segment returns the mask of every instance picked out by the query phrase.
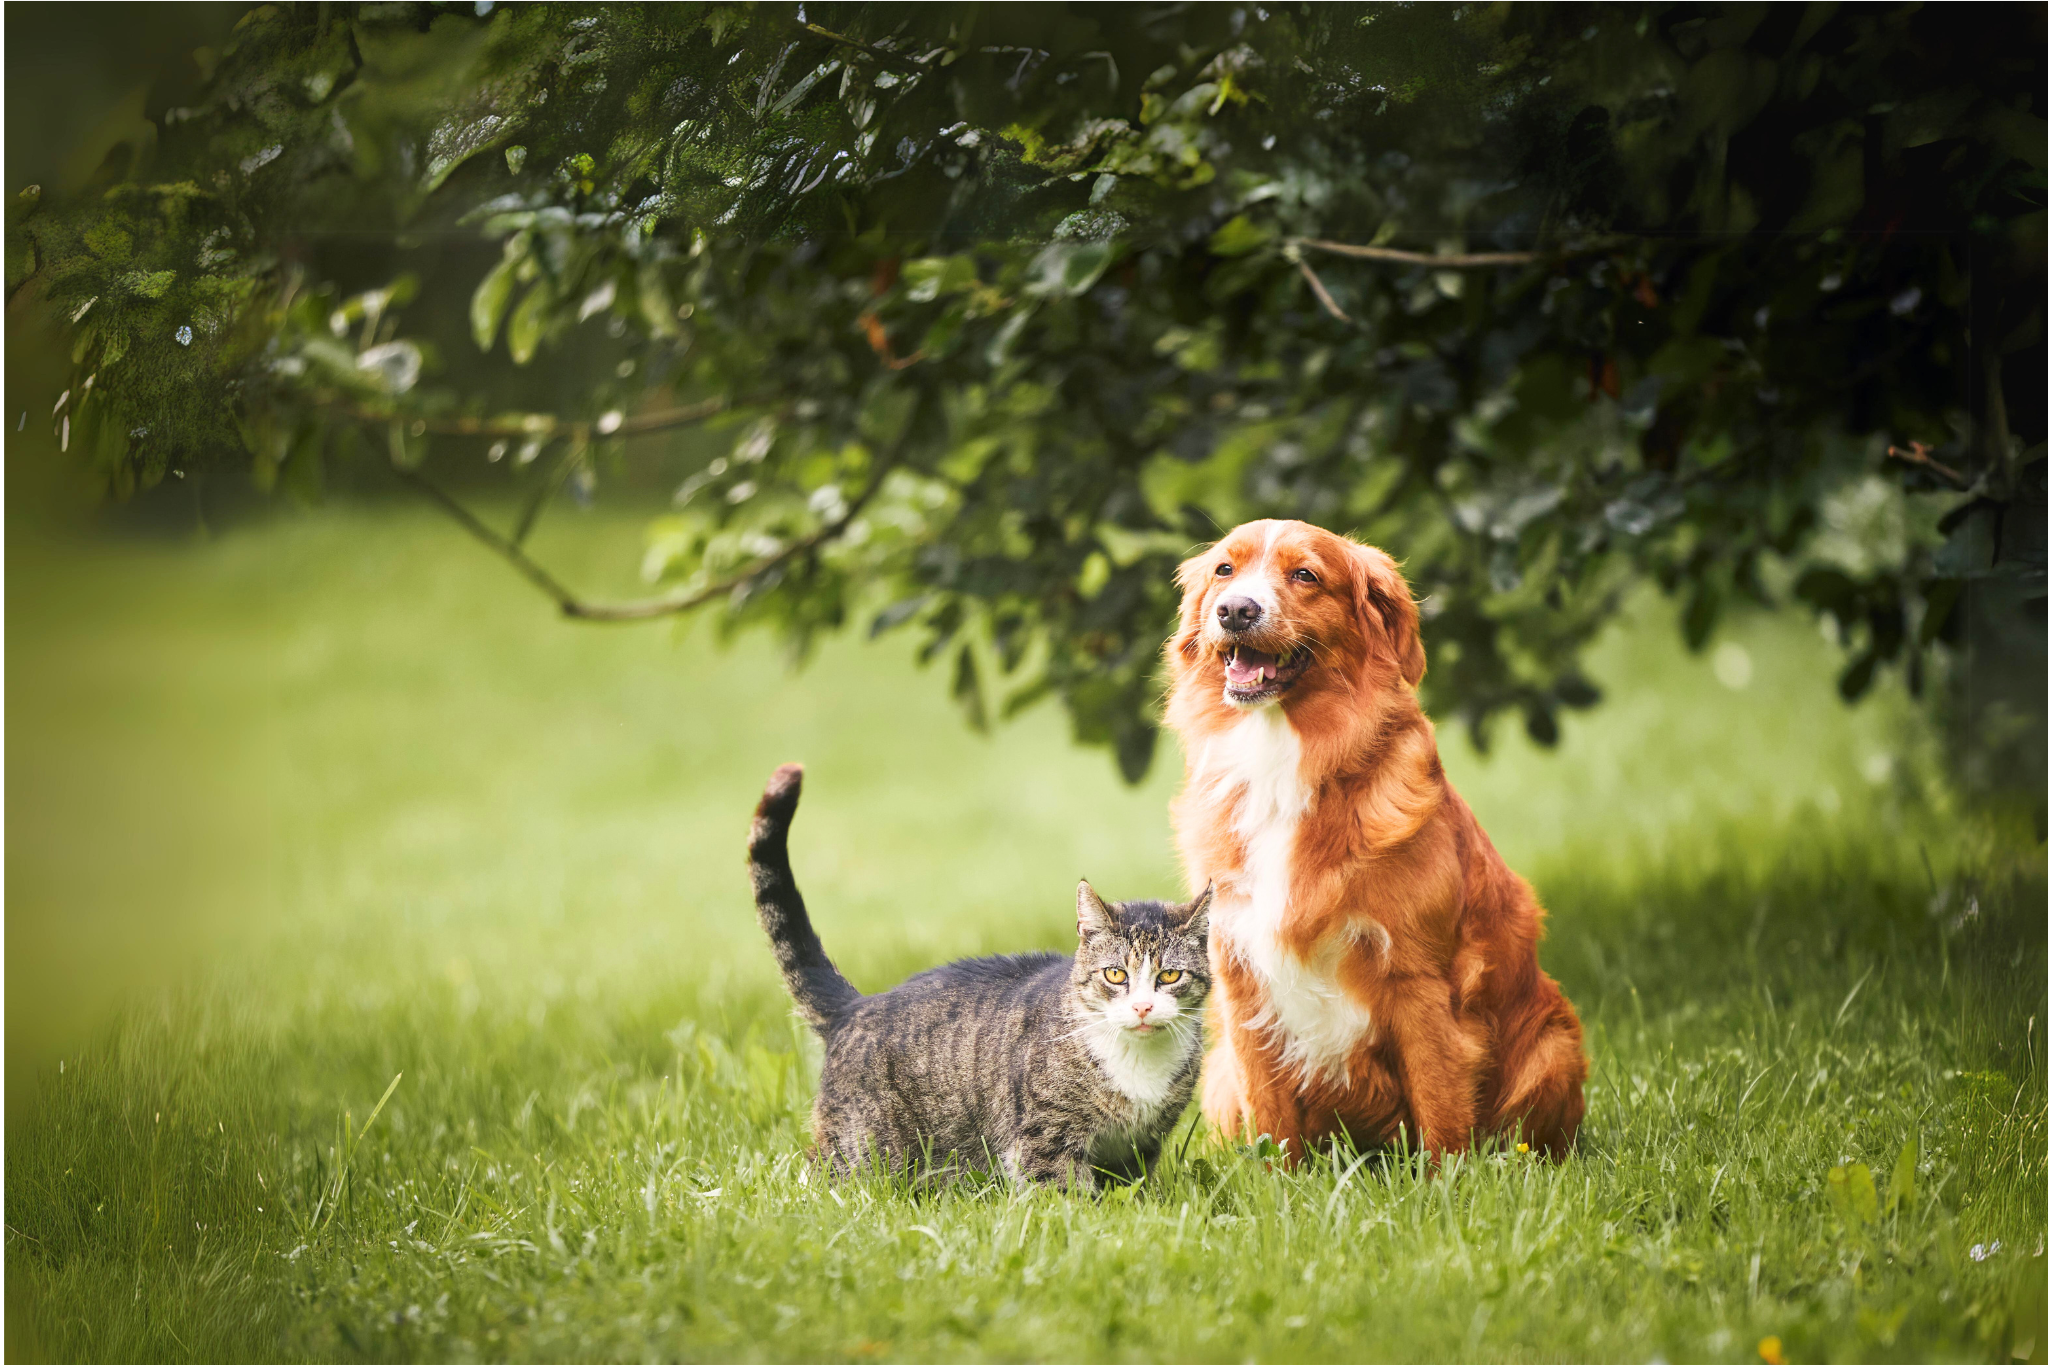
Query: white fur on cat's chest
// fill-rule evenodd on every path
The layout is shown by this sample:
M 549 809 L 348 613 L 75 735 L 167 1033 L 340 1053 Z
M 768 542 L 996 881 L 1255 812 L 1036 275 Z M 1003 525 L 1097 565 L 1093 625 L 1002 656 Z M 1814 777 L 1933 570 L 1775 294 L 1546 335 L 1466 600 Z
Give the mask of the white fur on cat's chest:
M 1317 1078 L 1343 1078 L 1350 1052 L 1372 1032 L 1371 1012 L 1344 990 L 1335 973 L 1349 938 L 1323 943 L 1310 960 L 1301 959 L 1281 936 L 1289 906 L 1297 831 L 1314 795 L 1300 779 L 1301 741 L 1276 702 L 1250 711 L 1201 750 L 1193 780 L 1213 784 L 1217 800 L 1240 792 L 1233 827 L 1243 847 L 1242 874 L 1232 894 L 1219 894 L 1214 922 L 1221 940 L 1262 982 L 1267 1003 L 1246 1024 L 1270 1031 L 1282 1047 L 1283 1063 Z

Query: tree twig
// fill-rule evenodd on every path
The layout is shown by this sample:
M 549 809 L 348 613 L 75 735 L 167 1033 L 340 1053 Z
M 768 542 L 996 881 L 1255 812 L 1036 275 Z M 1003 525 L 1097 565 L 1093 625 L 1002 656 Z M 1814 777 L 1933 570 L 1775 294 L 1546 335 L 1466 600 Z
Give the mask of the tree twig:
M 568 434 L 620 437 L 648 434 L 694 423 L 726 411 L 731 405 L 725 397 L 715 397 L 692 404 L 623 418 L 607 431 L 602 425 L 581 420 L 567 421 L 546 413 L 533 413 L 510 417 L 414 418 L 404 424 L 415 434 L 520 437 L 547 437 Z M 393 421 L 391 414 L 375 414 L 347 404 L 329 404 L 347 417 L 362 423 Z
M 488 526 L 439 485 L 416 470 L 408 469 L 394 462 L 389 466 L 399 478 L 439 507 L 474 537 L 510 562 L 517 571 L 557 603 L 565 615 L 575 616 L 579 600 L 572 591 L 558 581 L 541 565 L 530 557 L 516 544 Z
M 813 22 L 802 22 L 799 26 L 807 31 L 830 41 L 855 49 L 887 64 L 902 67 L 911 71 L 923 71 L 923 67 L 914 60 L 893 52 L 829 30 Z
M 1609 240 L 1560 251 L 1547 251 L 1458 253 L 1438 255 L 1386 247 L 1357 245 L 1320 239 L 1289 238 L 1288 246 L 1305 248 L 1353 258 L 1444 269 L 1471 269 L 1535 264 L 1603 253 L 1617 244 Z
M 579 432 L 578 437 L 531 493 L 512 533 L 511 540 L 514 545 L 523 547 L 546 506 L 557 494 L 573 472 L 576 465 L 586 457 L 587 441 L 581 439 Z
M 1903 462 L 1917 465 L 1927 469 L 1946 480 L 1959 490 L 1971 487 L 1971 481 L 1959 471 L 1933 458 L 1930 452 L 1931 448 L 1918 440 L 1909 442 L 1907 447 L 1888 446 L 1887 455 Z
M 1337 320 L 1348 324 L 1353 320 L 1338 306 L 1317 274 L 1300 255 L 1298 251 L 1293 253 L 1295 263 L 1321 305 Z
M 614 622 L 643 620 L 684 613 L 732 591 L 841 535 L 880 489 L 907 437 L 907 433 L 877 464 L 866 487 L 838 517 L 773 554 L 759 558 L 744 570 L 703 586 L 661 596 L 613 603 L 587 601 L 574 593 L 525 552 L 520 544 L 490 528 L 444 489 L 419 472 L 392 464 L 394 473 L 441 508 L 474 537 L 510 563 L 522 575 L 553 600 L 566 618 L 585 621 Z

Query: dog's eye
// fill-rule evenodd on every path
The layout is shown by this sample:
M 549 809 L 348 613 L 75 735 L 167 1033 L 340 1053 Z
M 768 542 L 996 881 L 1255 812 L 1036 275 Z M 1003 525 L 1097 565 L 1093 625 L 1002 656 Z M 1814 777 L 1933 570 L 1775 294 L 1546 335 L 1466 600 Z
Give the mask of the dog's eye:
M 1160 985 L 1170 985 L 1180 980 L 1184 974 L 1182 970 L 1170 969 L 1161 972 L 1157 975 L 1156 983 Z
M 1296 581 L 1307 583 L 1314 583 L 1318 581 L 1317 577 L 1314 572 L 1306 568 L 1299 568 L 1289 576 Z
M 1102 974 L 1107 982 L 1113 985 L 1123 985 L 1127 979 L 1127 974 L 1124 969 L 1115 967 L 1104 968 Z
M 1227 577 L 1232 575 L 1234 571 L 1233 566 L 1227 562 L 1218 565 L 1215 570 L 1216 576 L 1223 577 Z

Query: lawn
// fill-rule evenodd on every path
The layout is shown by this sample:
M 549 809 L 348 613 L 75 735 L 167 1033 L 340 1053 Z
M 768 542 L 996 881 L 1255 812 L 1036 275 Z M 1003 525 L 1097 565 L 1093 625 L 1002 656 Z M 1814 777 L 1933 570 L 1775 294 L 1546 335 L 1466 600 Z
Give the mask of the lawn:
M 8 1348 L 52 1360 L 616 1359 L 1757 1361 L 2004 1359 L 2016 1295 L 2038 1293 L 2048 1206 L 2048 1103 L 2034 1062 L 2048 1001 L 2042 855 L 1945 799 L 1912 708 L 1889 690 L 1852 712 L 1831 696 L 1837 657 L 1802 618 L 1738 621 L 1717 658 L 1684 654 L 1661 602 L 1643 601 L 1594 659 L 1611 698 L 1542 753 L 1504 728 L 1489 758 L 1445 726 L 1445 762 L 1487 827 L 1552 908 L 1545 960 L 1583 1012 L 1594 1070 L 1582 1144 L 1564 1163 L 1488 1153 L 1425 1179 L 1403 1163 L 1341 1156 L 1286 1171 L 1198 1132 L 1148 1183 L 1093 1201 L 983 1188 L 916 1197 L 883 1183 L 830 1183 L 806 1166 L 804 1124 L 817 1049 L 791 1022 L 749 905 L 740 844 L 758 786 L 780 760 L 809 765 L 794 857 L 826 944 L 864 989 L 959 953 L 1064 944 L 1077 876 L 1118 897 L 1177 890 L 1165 810 L 1178 760 L 1133 790 L 1044 707 L 986 738 L 968 732 L 904 639 L 833 641 L 800 673 L 758 638 L 720 651 L 708 630 L 561 625 L 496 563 L 423 514 L 342 507 L 231 529 L 212 539 L 9 540 L 6 1284 Z M 628 524 L 565 518 L 543 548 L 601 578 Z

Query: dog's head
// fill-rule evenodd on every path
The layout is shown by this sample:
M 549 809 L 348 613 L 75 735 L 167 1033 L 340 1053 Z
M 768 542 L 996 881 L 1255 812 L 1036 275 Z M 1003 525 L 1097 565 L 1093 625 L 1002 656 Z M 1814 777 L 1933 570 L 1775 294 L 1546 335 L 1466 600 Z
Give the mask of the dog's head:
M 1176 578 L 1183 592 L 1179 629 L 1169 650 L 1178 687 L 1215 685 L 1230 706 L 1249 707 L 1327 689 L 1353 690 L 1362 683 L 1386 687 L 1418 684 L 1426 668 L 1417 609 L 1405 579 L 1387 554 L 1299 521 L 1261 520 L 1239 526 L 1208 550 L 1181 563 Z

